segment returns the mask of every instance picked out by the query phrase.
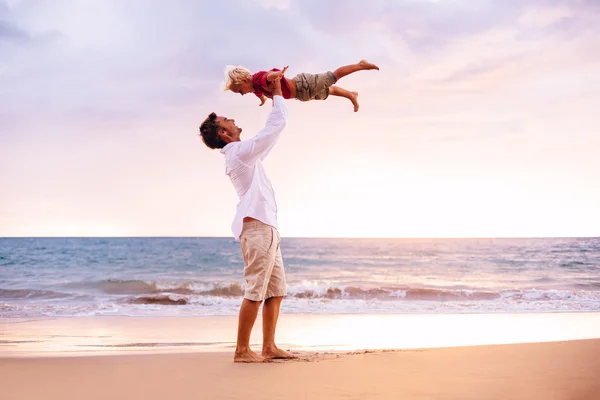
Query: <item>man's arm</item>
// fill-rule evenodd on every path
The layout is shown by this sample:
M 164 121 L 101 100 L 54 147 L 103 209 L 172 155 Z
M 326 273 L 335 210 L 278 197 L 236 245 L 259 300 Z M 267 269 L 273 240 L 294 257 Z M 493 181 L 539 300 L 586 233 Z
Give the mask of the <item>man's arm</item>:
M 241 142 L 239 148 L 237 155 L 241 162 L 247 165 L 252 165 L 260 159 L 264 159 L 278 139 L 286 124 L 288 113 L 284 98 L 282 96 L 280 78 L 276 78 L 271 84 L 269 88 L 273 94 L 274 106 L 267 120 L 265 128 L 251 139 Z

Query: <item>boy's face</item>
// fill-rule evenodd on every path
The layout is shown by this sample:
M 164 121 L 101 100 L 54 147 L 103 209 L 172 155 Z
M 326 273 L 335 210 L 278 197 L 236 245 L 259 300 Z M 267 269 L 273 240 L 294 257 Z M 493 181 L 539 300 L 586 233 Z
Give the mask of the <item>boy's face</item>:
M 238 94 L 244 95 L 248 93 L 253 93 L 254 89 L 251 81 L 247 80 L 245 80 L 238 84 L 233 84 L 230 86 L 230 90 L 235 93 L 240 93 Z

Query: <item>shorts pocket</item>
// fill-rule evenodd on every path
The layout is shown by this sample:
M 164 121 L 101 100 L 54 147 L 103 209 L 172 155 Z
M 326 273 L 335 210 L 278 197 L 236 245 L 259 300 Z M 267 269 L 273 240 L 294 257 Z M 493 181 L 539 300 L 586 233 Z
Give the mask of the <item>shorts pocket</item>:
M 247 249 L 252 247 L 263 250 L 265 252 L 270 252 L 272 248 L 275 241 L 272 229 L 268 229 L 270 230 L 251 231 L 241 236 L 242 251 L 246 253 Z

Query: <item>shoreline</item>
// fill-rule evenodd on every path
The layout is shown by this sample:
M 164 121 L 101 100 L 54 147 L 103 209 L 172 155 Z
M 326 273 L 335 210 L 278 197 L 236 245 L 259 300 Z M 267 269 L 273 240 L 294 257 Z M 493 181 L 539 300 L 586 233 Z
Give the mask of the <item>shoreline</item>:
M 280 347 L 299 352 L 339 352 L 422 349 L 527 343 L 557 342 L 600 338 L 600 313 L 579 312 L 575 313 L 463 314 L 281 314 L 276 338 Z M 94 317 L 67 317 L 28 321 L 0 321 L 0 358 L 24 358 L 85 356 L 93 355 L 213 353 L 233 352 L 237 330 L 237 316 L 165 317 L 98 316 Z M 251 339 L 252 348 L 260 349 L 261 333 L 261 320 L 259 315 Z

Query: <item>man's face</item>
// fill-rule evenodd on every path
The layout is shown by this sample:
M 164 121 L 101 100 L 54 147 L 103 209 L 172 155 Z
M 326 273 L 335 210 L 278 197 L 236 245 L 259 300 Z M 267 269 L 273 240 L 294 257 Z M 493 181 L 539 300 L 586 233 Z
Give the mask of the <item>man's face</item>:
M 247 80 L 245 80 L 241 83 L 237 84 L 232 84 L 230 87 L 230 91 L 243 95 L 254 92 L 254 90 L 253 86 L 251 82 Z
M 222 116 L 218 116 L 215 121 L 219 123 L 219 125 L 222 130 L 219 134 L 227 144 L 234 141 L 240 141 L 240 137 L 242 129 L 237 126 L 234 119 L 230 119 L 226 117 Z

